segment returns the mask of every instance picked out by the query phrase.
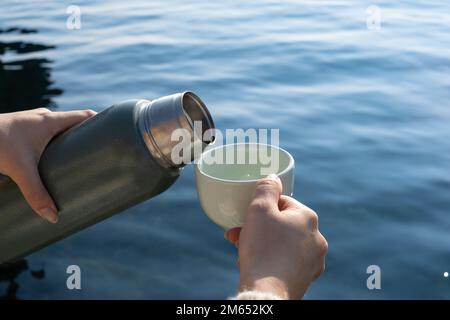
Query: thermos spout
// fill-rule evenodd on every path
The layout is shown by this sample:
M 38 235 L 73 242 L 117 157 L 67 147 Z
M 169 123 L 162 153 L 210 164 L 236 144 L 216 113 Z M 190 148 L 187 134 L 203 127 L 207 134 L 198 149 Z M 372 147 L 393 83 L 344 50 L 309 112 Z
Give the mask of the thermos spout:
M 141 113 L 138 120 L 141 133 L 146 145 L 154 158 L 164 167 L 181 167 L 197 158 L 206 146 L 215 140 L 213 135 L 214 124 L 211 116 L 205 105 L 198 96 L 191 92 L 184 92 L 163 97 L 150 102 L 146 101 L 142 101 Z

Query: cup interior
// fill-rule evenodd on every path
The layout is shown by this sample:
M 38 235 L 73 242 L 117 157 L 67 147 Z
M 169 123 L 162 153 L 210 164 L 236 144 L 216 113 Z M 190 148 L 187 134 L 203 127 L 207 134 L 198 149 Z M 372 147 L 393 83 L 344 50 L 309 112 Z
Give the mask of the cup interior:
M 236 144 L 231 144 L 215 147 L 204 152 L 198 163 L 199 172 L 213 179 L 238 182 L 241 181 L 256 181 L 270 174 L 275 174 L 280 175 L 289 170 L 293 166 L 294 161 L 291 155 L 283 149 L 270 145 L 254 143 L 240 143 Z

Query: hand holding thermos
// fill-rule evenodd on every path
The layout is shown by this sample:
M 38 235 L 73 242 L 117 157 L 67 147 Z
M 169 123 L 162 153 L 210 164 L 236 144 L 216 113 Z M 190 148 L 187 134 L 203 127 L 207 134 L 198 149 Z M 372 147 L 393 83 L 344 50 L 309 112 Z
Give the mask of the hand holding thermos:
M 20 189 L 24 197 L 30 206 L 38 215 L 52 223 L 56 223 L 58 219 L 57 210 L 56 206 L 41 180 L 38 169 L 38 163 L 45 148 L 51 139 L 59 133 L 93 116 L 97 113 L 91 110 L 86 110 L 63 112 L 52 112 L 44 107 L 32 110 L 5 114 L 0 114 L 0 173 L 10 177 L 17 185 Z

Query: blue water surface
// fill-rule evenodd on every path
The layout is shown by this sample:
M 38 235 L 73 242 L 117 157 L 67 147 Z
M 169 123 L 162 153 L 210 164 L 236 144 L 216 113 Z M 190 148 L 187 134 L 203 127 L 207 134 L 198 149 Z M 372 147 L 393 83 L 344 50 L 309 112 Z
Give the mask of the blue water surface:
M 0 29 L 16 27 L 38 30 L 32 33 L 9 32 L 0 34 L 2 43 L 18 41 L 55 47 L 27 53 L 6 51 L 0 58 L 3 62 L 40 58 L 48 59 L 50 87 L 64 90 L 52 98 L 56 110 L 91 108 L 99 111 L 116 102 L 131 98 L 152 98 L 192 89 L 207 103 L 218 128 L 280 128 L 280 145 L 291 153 L 296 160 L 295 197 L 318 212 L 322 232 L 330 243 L 326 272 L 310 287 L 306 299 L 357 299 L 450 298 L 450 278 L 443 277 L 450 267 L 450 1 L 418 1 L 181 1 L 6 1 L 0 4 Z M 238 280 L 238 270 L 235 265 L 236 250 L 223 239 L 223 232 L 203 214 L 197 199 L 193 169 L 190 165 L 173 187 L 163 194 L 27 257 L 30 270 L 45 269 L 45 276 L 39 279 L 24 271 L 17 278 L 19 298 L 45 299 L 104 298 L 119 299 L 205 298 L 222 299 L 234 294 Z M 68 290 L 66 268 L 74 263 L 82 269 L 82 290 Z M 379 265 L 382 273 L 381 290 L 368 290 L 366 268 L 370 265 Z M 77 4 L 81 10 L 81 29 L 67 29 L 67 6 Z M 377 6 L 379 23 L 373 23 L 373 6 Z

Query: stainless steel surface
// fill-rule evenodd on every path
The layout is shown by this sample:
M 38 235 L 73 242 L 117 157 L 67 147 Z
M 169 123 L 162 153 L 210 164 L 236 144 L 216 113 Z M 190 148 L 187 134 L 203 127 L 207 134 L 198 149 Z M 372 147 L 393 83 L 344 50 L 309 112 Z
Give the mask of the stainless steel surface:
M 205 134 L 210 129 L 214 129 L 214 124 L 212 118 L 205 105 L 200 98 L 191 92 L 185 92 L 167 96 L 151 101 L 141 100 L 137 103 L 141 110 L 141 114 L 139 118 L 139 128 L 146 144 L 155 159 L 164 167 L 181 167 L 199 157 L 203 149 L 214 140 L 214 135 Z M 182 154 L 183 162 L 176 161 L 171 153 L 175 150 L 177 150 L 176 145 L 180 147 L 183 142 L 186 148 L 187 154 Z M 180 142 L 173 134 L 177 130 L 182 130 L 177 133 L 184 133 L 186 138 Z
M 58 207 L 59 221 L 55 224 L 51 224 L 34 213 L 24 199 L 19 189 L 11 179 L 0 175 L 0 263 L 11 261 L 26 255 L 157 195 L 169 188 L 176 180 L 181 172 L 183 164 L 175 165 L 170 162 L 170 152 L 177 142 L 170 139 L 174 129 L 183 129 L 193 134 L 192 122 L 202 120 L 207 128 L 214 127 L 204 104 L 191 93 L 177 94 L 152 101 L 144 100 L 129 100 L 116 104 L 78 125 L 55 137 L 46 147 L 39 163 L 39 172 L 43 182 Z M 196 136 L 192 141 L 203 144 Z M 194 147 L 188 144 L 189 152 Z

